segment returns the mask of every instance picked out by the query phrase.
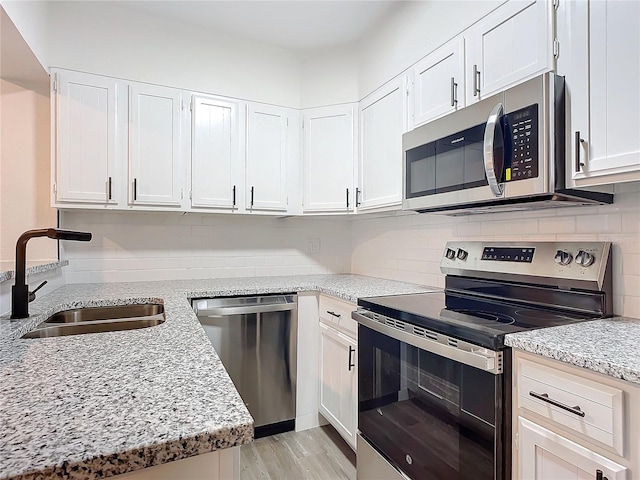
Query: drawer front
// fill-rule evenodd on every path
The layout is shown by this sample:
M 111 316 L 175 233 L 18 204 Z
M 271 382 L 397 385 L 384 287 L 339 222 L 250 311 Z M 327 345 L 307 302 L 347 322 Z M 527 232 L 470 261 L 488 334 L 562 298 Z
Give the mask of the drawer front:
M 622 457 L 624 453 L 624 434 L 623 427 L 624 411 L 622 391 L 572 374 L 520 359 L 518 365 L 518 399 L 519 407 L 536 413 L 573 431 L 580 436 L 596 441 Z
M 357 322 L 351 318 L 351 312 L 356 311 L 356 305 L 330 296 L 320 295 L 319 300 L 319 314 L 320 320 L 324 323 L 340 330 L 346 333 L 353 338 L 357 338 Z

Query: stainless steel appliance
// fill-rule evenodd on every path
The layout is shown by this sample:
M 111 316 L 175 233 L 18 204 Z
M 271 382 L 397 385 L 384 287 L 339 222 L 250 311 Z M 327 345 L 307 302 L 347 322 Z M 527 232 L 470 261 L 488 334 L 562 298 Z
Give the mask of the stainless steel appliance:
M 386 479 L 502 480 L 511 478 L 510 352 L 504 345 L 504 334 L 606 317 L 612 313 L 610 244 L 605 242 L 449 242 L 441 260 L 441 269 L 446 275 L 444 292 L 365 298 L 358 300 L 358 308 L 352 315 L 358 322 L 358 368 L 359 390 L 357 466 L 359 480 L 376 479 L 384 470 Z
M 193 300 L 192 304 L 198 318 L 247 407 L 254 419 L 255 436 L 259 437 L 295 429 L 296 393 L 297 296 L 292 294 L 280 295 L 201 299 Z
M 403 135 L 404 173 L 403 209 L 450 214 L 464 214 L 605 203 L 614 202 L 611 194 L 565 188 L 565 119 L 564 78 L 551 73 L 547 73 L 415 129 Z

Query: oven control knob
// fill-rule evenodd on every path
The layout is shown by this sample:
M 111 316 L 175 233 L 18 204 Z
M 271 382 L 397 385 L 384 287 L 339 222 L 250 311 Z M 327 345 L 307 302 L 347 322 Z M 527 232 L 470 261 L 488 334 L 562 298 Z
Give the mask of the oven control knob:
M 455 259 L 456 252 L 453 249 L 447 248 L 445 252 L 445 257 L 449 259 Z
M 583 267 L 587 267 L 593 264 L 595 260 L 595 256 L 594 255 L 589 253 L 582 250 L 580 250 L 577 254 L 575 259 L 577 264 Z
M 468 254 L 469 253 L 462 249 L 458 249 L 457 252 L 456 257 L 461 260 L 465 260 L 467 258 Z
M 571 254 L 571 253 L 565 251 L 559 250 L 558 250 L 556 254 L 554 259 L 557 264 L 565 266 L 570 264 L 572 262 L 573 258 Z

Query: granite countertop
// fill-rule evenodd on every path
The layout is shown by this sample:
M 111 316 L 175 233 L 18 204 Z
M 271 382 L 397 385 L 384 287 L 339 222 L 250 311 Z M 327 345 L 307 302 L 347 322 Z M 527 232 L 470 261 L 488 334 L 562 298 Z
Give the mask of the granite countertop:
M 56 261 L 52 261 L 48 263 L 34 262 L 27 262 L 27 266 L 26 275 L 41 273 L 63 267 L 68 265 L 68 260 L 60 260 Z M 15 276 L 15 266 L 14 262 L 0 262 L 0 282 L 2 282 L 13 279 Z
M 253 421 L 191 308 L 189 298 L 309 291 L 317 291 L 355 302 L 359 297 L 423 292 L 435 289 L 410 284 L 354 275 L 312 275 L 308 276 L 241 278 L 207 280 L 67 285 L 30 303 L 31 318 L 19 320 L 0 319 L 0 479 L 54 478 L 91 479 L 119 474 L 207 452 L 248 443 L 253 439 Z M 163 324 L 145 329 L 24 340 L 19 338 L 55 312 L 75 307 L 141 303 L 149 301 L 164 302 L 166 319 Z
M 640 384 L 640 320 L 622 317 L 605 319 L 510 334 L 505 337 L 505 344 L 509 346 L 598 372 L 613 377 Z

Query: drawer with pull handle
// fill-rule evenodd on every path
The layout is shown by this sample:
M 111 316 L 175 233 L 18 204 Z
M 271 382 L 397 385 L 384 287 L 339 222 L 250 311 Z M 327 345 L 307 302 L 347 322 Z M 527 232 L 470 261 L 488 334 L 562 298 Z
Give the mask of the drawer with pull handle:
M 351 318 L 351 312 L 356 310 L 356 305 L 336 298 L 324 295 L 319 295 L 319 313 L 320 321 L 346 333 L 355 339 L 357 335 L 357 322 Z
M 517 378 L 518 404 L 520 408 L 535 412 L 587 439 L 595 440 L 609 450 L 623 456 L 624 452 L 624 407 L 622 390 L 598 383 L 585 378 L 519 358 Z

